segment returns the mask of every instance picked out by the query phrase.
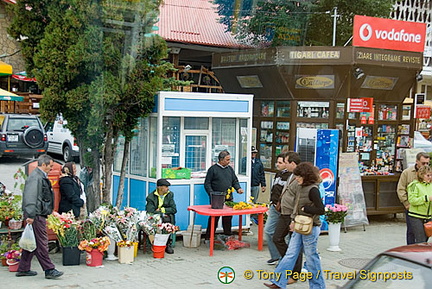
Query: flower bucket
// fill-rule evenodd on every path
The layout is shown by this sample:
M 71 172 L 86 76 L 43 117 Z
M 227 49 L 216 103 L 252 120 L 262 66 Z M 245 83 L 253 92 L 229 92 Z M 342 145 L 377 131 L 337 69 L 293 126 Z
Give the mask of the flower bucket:
M 152 246 L 153 256 L 155 258 L 164 258 L 165 248 L 166 250 L 166 245 L 162 246 L 158 246 L 154 245 Z
M 81 251 L 77 248 L 79 247 L 63 247 L 62 250 L 62 260 L 63 266 L 67 266 L 80 265 L 80 263 Z
M 137 257 L 138 253 L 138 249 L 139 243 L 137 242 L 133 242 L 134 250 L 134 257 Z
M 153 245 L 160 246 L 164 246 L 166 245 L 169 238 L 170 234 L 155 234 L 155 236 L 154 240 Z
M 132 246 L 127 246 L 123 247 L 118 247 L 118 261 L 123 264 L 132 263 L 134 260 L 134 247 Z
M 6 260 L 8 261 L 6 262 L 9 267 L 9 271 L 12 272 L 17 272 L 18 270 L 19 265 L 19 261 Z
M 340 237 L 341 223 L 329 223 L 328 227 L 329 243 L 330 246 L 326 250 L 336 252 L 341 251 L 341 250 L 339 246 Z
M 99 250 L 95 249 L 94 249 L 90 252 L 86 252 L 86 265 L 89 266 L 93 267 L 102 266 L 103 257 L 103 253 L 99 252 Z
M 224 204 L 225 200 L 225 192 L 211 192 L 211 199 L 210 201 L 212 210 L 213 209 L 223 209 Z
M 6 261 L 8 261 L 4 258 L 2 259 L 1 260 L 2 266 L 8 266 Z

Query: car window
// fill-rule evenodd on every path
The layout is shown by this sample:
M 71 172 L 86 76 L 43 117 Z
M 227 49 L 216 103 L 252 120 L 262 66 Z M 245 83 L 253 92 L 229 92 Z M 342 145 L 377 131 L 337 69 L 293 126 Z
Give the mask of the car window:
M 431 287 L 432 279 L 431 268 L 426 267 L 418 264 L 401 259 L 389 256 L 381 256 L 373 265 L 357 272 L 357 276 L 358 280 L 350 288 L 384 289 L 382 288 L 395 289 L 405 288 L 426 289 Z
M 23 131 L 28 128 L 34 126 L 39 127 L 39 123 L 37 119 L 27 118 L 29 119 L 20 118 L 14 119 L 16 118 L 10 118 L 7 124 L 7 131 Z
M 53 131 L 53 127 L 54 123 L 52 122 L 48 122 L 45 126 L 45 130 L 46 132 L 50 132 Z

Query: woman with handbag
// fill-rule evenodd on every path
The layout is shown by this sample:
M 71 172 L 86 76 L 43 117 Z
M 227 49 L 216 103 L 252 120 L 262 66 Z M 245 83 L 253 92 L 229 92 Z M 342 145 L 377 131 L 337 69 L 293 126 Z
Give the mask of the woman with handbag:
M 306 162 L 302 162 L 295 168 L 293 172 L 299 185 L 299 189 L 296 193 L 295 200 L 295 205 L 293 211 L 292 218 L 297 224 L 292 223 L 292 226 L 296 225 L 296 229 L 293 233 L 286 254 L 279 263 L 275 270 L 275 275 L 280 274 L 278 280 L 274 279 L 270 279 L 271 283 L 263 283 L 267 288 L 286 288 L 287 284 L 287 277 L 296 277 L 294 276 L 287 276 L 286 272 L 292 272 L 298 256 L 303 249 L 306 259 L 308 270 L 313 276 L 309 280 L 309 288 L 320 289 L 325 288 L 325 283 L 322 272 L 320 259 L 317 250 L 317 245 L 321 224 L 319 216 L 324 214 L 325 210 L 320 196 L 319 187 L 320 180 L 319 171 L 312 163 Z M 302 225 L 298 222 L 304 222 Z
M 410 205 L 408 212 L 408 218 L 414 234 L 415 243 L 427 242 L 429 237 L 425 230 L 424 226 L 432 219 L 432 183 L 431 185 L 432 177 L 432 168 L 426 165 L 421 167 L 417 172 L 417 179 L 410 183 L 407 188 L 408 198 Z

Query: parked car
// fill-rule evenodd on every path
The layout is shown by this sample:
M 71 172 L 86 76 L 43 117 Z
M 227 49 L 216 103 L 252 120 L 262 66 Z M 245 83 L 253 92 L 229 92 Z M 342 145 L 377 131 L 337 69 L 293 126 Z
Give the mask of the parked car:
M 0 157 L 5 156 L 32 156 L 37 157 L 42 154 L 46 153 L 48 145 L 47 138 L 44 128 L 38 116 L 26 114 L 0 114 Z
M 381 253 L 372 260 L 363 268 L 356 272 L 355 278 L 346 283 L 342 288 L 363 288 L 372 289 L 376 288 L 383 289 L 381 288 L 394 289 L 407 288 L 426 289 L 430 287 L 432 283 L 432 243 L 421 243 L 419 244 L 407 245 L 394 248 Z
M 63 160 L 66 162 L 71 161 L 75 158 L 79 157 L 79 147 L 76 142 L 76 138 L 72 135 L 71 131 L 67 127 L 67 121 L 60 116 L 53 122 L 48 123 L 44 126 L 48 136 L 48 153 L 58 154 L 63 156 Z
M 414 134 L 414 148 L 418 148 L 422 149 L 426 152 L 432 152 L 432 143 L 423 136 L 421 132 L 417 131 L 415 131 Z

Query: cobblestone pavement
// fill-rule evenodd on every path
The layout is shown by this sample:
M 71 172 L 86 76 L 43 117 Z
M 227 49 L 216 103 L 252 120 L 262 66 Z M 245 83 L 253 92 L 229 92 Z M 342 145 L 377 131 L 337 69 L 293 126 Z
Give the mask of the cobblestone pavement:
M 51 257 L 59 270 L 64 271 L 65 275 L 58 280 L 46 280 L 35 257 L 31 268 L 39 273 L 35 277 L 15 277 L 14 273 L 8 272 L 8 267 L 0 267 L 0 277 L 2 288 L 148 288 L 192 288 L 264 288 L 265 274 L 260 272 L 272 273 L 275 267 L 266 264 L 269 254 L 266 245 L 263 251 L 257 251 L 257 237 L 253 236 L 244 236 L 244 240 L 250 242 L 251 247 L 232 251 L 215 250 L 214 257 L 210 257 L 207 245 L 203 244 L 197 248 L 186 248 L 182 246 L 181 236 L 177 241 L 174 255 L 165 255 L 164 259 L 154 259 L 151 252 L 144 253 L 140 251 L 133 264 L 121 264 L 116 261 L 103 260 L 103 267 L 89 267 L 85 265 L 85 257 L 83 253 L 81 265 L 77 266 L 62 266 L 61 253 L 52 253 Z M 321 234 L 318 246 L 321 258 L 323 271 L 345 273 L 358 269 L 377 254 L 387 249 L 405 244 L 405 223 L 402 215 L 398 214 L 396 218 L 392 215 L 370 217 L 370 223 L 363 231 L 363 226 L 359 226 L 348 228 L 346 233 L 341 233 L 341 252 L 332 252 L 325 250 L 328 246 L 328 234 Z M 236 273 L 235 280 L 230 284 L 221 284 L 217 278 L 218 270 L 224 266 L 230 266 Z M 347 281 L 337 280 L 327 272 L 325 276 L 327 288 L 336 288 Z M 308 283 L 298 282 L 288 288 L 308 288 Z M 244 276 L 245 270 L 252 270 L 253 276 L 249 281 Z M 255 235 L 257 228 L 254 224 L 250 229 Z

